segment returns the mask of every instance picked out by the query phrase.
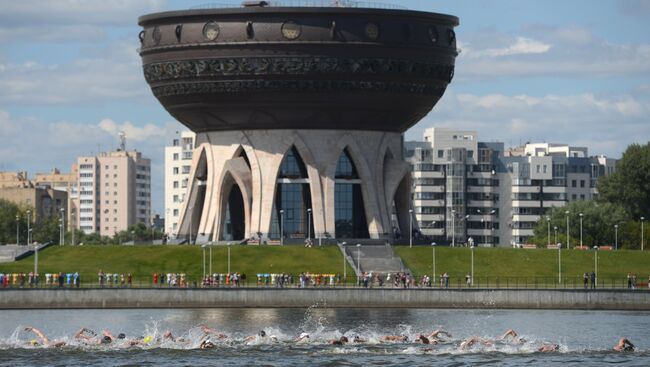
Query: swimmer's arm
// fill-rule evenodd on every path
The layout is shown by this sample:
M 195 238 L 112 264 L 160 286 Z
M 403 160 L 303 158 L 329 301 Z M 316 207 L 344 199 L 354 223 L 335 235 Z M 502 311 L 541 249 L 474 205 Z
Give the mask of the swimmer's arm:
M 25 331 L 30 331 L 32 332 L 39 337 L 44 345 L 50 344 L 48 339 L 44 334 L 44 333 L 40 331 L 40 330 L 33 327 L 29 327 L 25 328 Z

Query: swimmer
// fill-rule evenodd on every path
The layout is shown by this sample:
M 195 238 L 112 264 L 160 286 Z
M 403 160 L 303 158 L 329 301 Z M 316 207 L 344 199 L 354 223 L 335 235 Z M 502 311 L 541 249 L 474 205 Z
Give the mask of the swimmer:
M 208 327 L 204 325 L 201 325 L 201 330 L 202 330 L 204 334 L 209 335 L 207 334 L 214 336 L 219 339 L 223 339 L 228 337 L 226 334 L 220 333 L 216 330 Z
M 476 336 L 472 336 L 472 337 L 467 338 L 462 342 L 461 343 L 459 347 L 460 350 L 463 350 L 472 346 L 479 343 L 488 346 L 492 345 L 492 342 L 488 340 L 480 338 Z
M 436 329 L 438 330 L 434 330 L 429 336 L 429 338 L 433 338 L 438 339 L 438 335 L 443 334 L 448 337 L 452 337 L 452 335 L 448 332 L 444 330 L 440 329 Z
M 308 333 L 302 332 L 299 337 L 295 340 L 297 344 L 304 344 L 309 343 L 310 338 Z
M 346 336 L 342 336 L 338 339 L 328 340 L 329 344 L 336 345 L 343 345 L 349 342 L 348 338 Z
M 360 338 L 357 334 L 353 339 L 353 343 L 365 343 L 368 341 L 365 339 Z
M 513 329 L 509 329 L 498 339 L 503 340 L 509 340 L 513 343 L 517 344 L 524 343 L 526 340 L 523 338 L 519 337 L 518 333 L 514 330 Z
M 76 339 L 90 340 L 98 335 L 92 330 L 86 328 L 82 328 L 78 330 L 74 337 Z
M 626 338 L 621 338 L 618 343 L 613 349 L 618 352 L 631 352 L 635 350 L 635 348 L 633 344 Z
M 199 346 L 200 349 L 212 349 L 216 347 L 216 345 L 210 340 L 209 336 L 202 340 Z
M 65 345 L 65 342 L 61 341 L 51 344 L 49 340 L 45 334 L 39 330 L 33 327 L 27 326 L 29 327 L 25 327 L 24 331 L 32 332 L 39 338 L 41 342 L 40 343 L 35 339 L 31 339 L 30 344 L 34 346 L 42 345 L 48 347 L 52 346 L 53 347 L 61 347 Z
M 398 335 L 400 336 L 394 335 L 388 335 L 384 336 L 379 340 L 384 341 L 400 341 L 404 342 L 408 341 L 408 337 L 405 335 Z
M 432 341 L 424 335 L 422 334 L 421 333 L 415 341 L 416 343 L 429 344 L 435 344 L 438 342 L 434 340 Z
M 554 343 L 543 343 L 537 350 L 538 352 L 547 353 L 555 352 L 559 350 L 559 345 Z
M 267 336 L 265 331 L 264 330 L 260 330 L 257 335 L 253 335 L 247 336 L 244 340 L 244 342 L 250 342 L 259 338 L 261 340 L 265 339 Z

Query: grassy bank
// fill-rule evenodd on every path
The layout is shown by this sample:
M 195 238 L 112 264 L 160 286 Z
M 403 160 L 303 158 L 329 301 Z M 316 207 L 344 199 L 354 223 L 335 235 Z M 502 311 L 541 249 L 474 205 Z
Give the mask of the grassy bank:
M 482 277 L 539 277 L 558 278 L 558 251 L 546 249 L 477 248 L 474 254 L 474 270 L 475 278 Z M 650 271 L 650 252 L 645 252 L 630 250 L 621 250 L 617 251 L 598 251 L 598 275 L 600 279 L 626 277 L 628 272 L 636 273 L 639 281 L 647 282 Z M 465 248 L 436 247 L 435 251 L 436 261 L 436 273 L 448 272 L 451 277 L 464 277 L 471 269 L 471 249 Z M 562 250 L 561 255 L 562 277 L 581 277 L 584 272 L 590 272 L 594 270 L 594 251 L 574 250 Z M 402 259 L 412 272 L 416 274 L 432 274 L 432 247 L 420 247 L 396 246 L 395 251 Z
M 131 273 L 137 281 L 149 281 L 153 272 L 182 272 L 187 274 L 190 279 L 200 279 L 203 273 L 203 249 L 199 246 L 110 246 L 54 246 L 39 252 L 39 273 L 70 272 L 78 271 L 85 281 L 96 279 L 99 270 L 114 273 Z M 336 273 L 342 271 L 342 256 L 337 246 L 306 248 L 300 246 L 231 246 L 231 271 L 245 273 L 249 276 L 259 273 L 299 273 L 305 271 L 316 273 Z M 227 272 L 227 246 L 214 246 L 212 250 L 212 272 L 223 273 Z M 0 273 L 28 272 L 34 270 L 34 256 L 12 263 L 0 264 Z M 206 268 L 209 269 L 209 252 L 206 248 Z

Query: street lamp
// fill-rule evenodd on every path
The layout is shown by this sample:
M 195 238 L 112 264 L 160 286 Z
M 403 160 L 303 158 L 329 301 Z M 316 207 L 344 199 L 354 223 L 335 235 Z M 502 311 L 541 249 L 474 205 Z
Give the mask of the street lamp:
M 558 243 L 557 239 L 557 235 L 558 227 L 556 226 L 554 226 L 554 243 L 558 244 L 556 243 Z
M 63 208 L 60 209 L 61 217 L 61 232 L 60 245 L 64 245 L 65 239 L 65 217 L 64 212 L 65 214 L 65 209 Z
M 27 217 L 26 216 L 27 222 L 27 245 L 31 244 L 31 232 L 30 223 L 31 217 L 30 219 L 31 212 L 29 209 L 26 211 Z
M 410 232 L 409 241 L 409 247 L 412 248 L 413 240 L 413 228 L 412 224 L 413 210 L 411 209 L 409 209 L 409 228 Z
M 201 246 L 202 250 L 203 262 L 203 278 L 205 278 L 206 270 L 206 254 L 205 250 L 206 246 L 205 244 Z
M 470 237 L 471 243 L 471 247 L 470 245 L 471 253 L 471 276 L 470 283 L 473 287 L 474 279 L 474 249 L 475 247 L 473 243 L 473 241 Z
M 135 247 L 135 231 L 133 230 L 131 231 L 133 244 Z
M 308 215 L 308 241 L 311 242 L 311 219 L 312 209 L 310 208 L 307 209 Z
M 456 210 L 454 209 L 451 210 L 452 216 L 452 247 L 455 247 L 455 220 Z
M 594 252 L 594 256 L 595 278 L 594 284 L 597 284 L 598 272 L 598 265 L 597 258 L 598 248 L 597 246 L 593 246 Z
M 557 243 L 558 253 L 558 284 L 561 284 L 561 246 L 562 248 L 561 243 Z
M 547 226 L 547 242 L 550 248 L 551 241 L 550 243 L 550 217 L 548 216 L 546 216 Z
M 16 215 L 16 245 L 19 245 L 19 219 L 20 221 L 19 215 Z
M 435 250 L 436 242 L 432 242 L 431 244 L 432 248 L 432 284 L 436 284 L 435 276 L 436 272 L 435 265 Z
M 212 242 L 210 242 L 209 245 L 209 274 L 207 275 L 211 276 L 212 272 Z
M 348 243 L 344 242 L 342 244 L 344 250 L 343 253 L 343 260 L 344 274 L 343 278 L 344 280 L 344 284 L 346 283 L 347 279 L 347 269 L 346 252 L 346 248 L 345 248 L 347 244 Z
M 359 275 L 360 276 L 361 274 L 360 251 L 361 244 L 359 242 L 357 245 L 356 243 L 357 251 L 357 272 Z
M 284 210 L 281 209 L 279 212 L 280 214 L 280 229 L 281 245 L 285 244 L 284 243 L 284 234 L 283 230 L 284 214 Z
M 568 211 L 565 211 L 567 224 L 567 240 L 566 238 L 567 245 L 567 249 L 569 249 L 570 239 L 570 232 L 569 227 L 570 229 L 569 215 L 570 211 L 566 210 Z
M 616 224 L 614 225 L 615 231 L 615 250 L 619 249 L 618 248 L 618 224 Z
M 38 252 L 39 246 L 37 245 L 35 245 L 34 250 L 35 257 L 34 258 L 34 271 L 35 275 L 38 274 Z
M 644 248 L 644 230 L 643 232 L 644 226 L 644 219 L 646 219 L 642 216 L 641 218 L 640 216 L 641 224 L 641 248 L 642 252 Z
M 230 266 L 231 262 L 231 257 L 230 253 L 231 247 L 231 242 L 227 243 L 228 259 L 228 274 L 230 274 L 231 268 Z
M 583 213 L 579 213 L 580 227 L 580 247 L 584 246 L 583 245 Z

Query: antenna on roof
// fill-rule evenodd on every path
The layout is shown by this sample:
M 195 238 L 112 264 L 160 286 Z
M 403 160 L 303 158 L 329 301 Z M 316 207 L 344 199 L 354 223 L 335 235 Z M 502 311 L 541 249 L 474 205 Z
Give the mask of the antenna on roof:
M 126 135 L 124 131 L 120 131 L 119 133 L 120 145 L 120 150 L 122 151 L 126 151 Z

